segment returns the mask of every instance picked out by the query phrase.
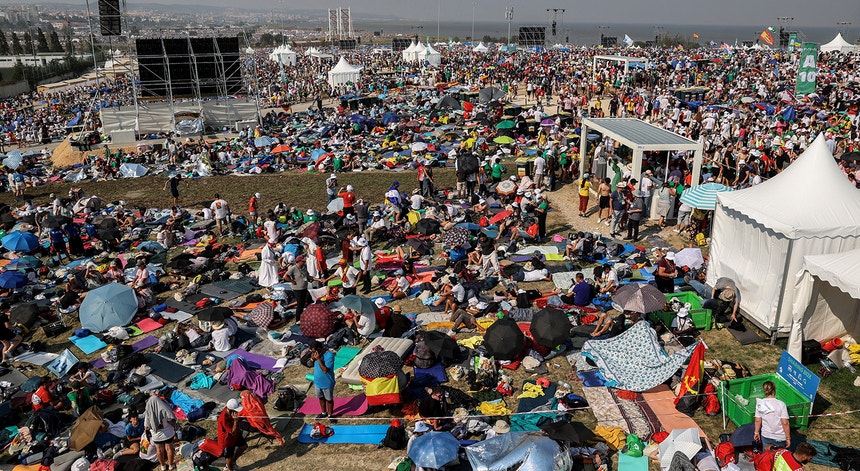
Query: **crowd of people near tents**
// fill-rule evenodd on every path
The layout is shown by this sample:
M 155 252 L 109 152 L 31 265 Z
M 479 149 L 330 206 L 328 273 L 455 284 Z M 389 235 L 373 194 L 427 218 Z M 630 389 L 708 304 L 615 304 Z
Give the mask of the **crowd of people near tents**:
M 759 397 L 719 398 L 714 383 L 751 376 L 745 367 L 705 356 L 700 333 L 713 327 L 744 328 L 738 305 L 745 287 L 724 279 L 707 285 L 706 258 L 696 246 L 673 251 L 663 238 L 641 239 L 637 227 L 653 194 L 663 223 L 676 208 L 681 231 L 693 208 L 672 200 L 704 182 L 740 189 L 775 178 L 810 148 L 837 157 L 849 178 L 856 170 L 849 158 L 857 151 L 855 55 L 824 55 L 819 92 L 800 100 L 789 96 L 795 58 L 784 52 L 754 50 L 646 51 L 655 67 L 625 76 L 614 64 L 590 72 L 592 50 L 504 53 L 445 48 L 441 65 L 432 72 L 366 51 L 348 56 L 368 74 L 334 110 L 321 105 L 302 113 L 270 112 L 259 126 L 218 142 L 167 136 L 159 149 L 102 150 L 79 168 L 54 170 L 42 154 L 12 155 L 8 184 L 18 194 L 60 179 L 81 183 L 68 194 L 3 210 L 0 326 L 9 413 L 3 417 L 17 432 L 0 436 L 21 466 L 90 469 L 115 466 L 175 469 L 183 458 L 202 468 L 223 457 L 228 471 L 253 465 L 245 455 L 250 434 L 285 442 L 268 417 L 278 411 L 314 418 L 298 430 L 298 443 L 376 443 L 406 452 L 396 469 L 453 469 L 468 465 L 490 469 L 567 469 L 584 464 L 605 465 L 616 451 L 620 469 L 642 469 L 652 458 L 665 469 L 722 470 L 751 457 L 771 469 L 795 469 L 820 454 L 812 444 L 792 444 L 788 415 L 770 383 Z M 630 150 L 597 135 L 586 174 L 578 175 L 579 124 L 584 116 L 634 116 L 705 144 L 706 166 L 701 182 L 691 182 L 688 155 L 649 154 L 642 175 L 631 175 Z M 304 202 L 266 202 L 265 189 L 249 187 L 248 201 L 228 201 L 216 193 L 204 208 L 186 208 L 181 201 L 182 179 L 218 174 L 289 171 L 326 173 L 326 212 L 305 208 Z M 274 106 L 329 92 L 311 85 L 327 68 L 319 57 L 300 57 L 295 68 L 270 64 L 260 55 L 256 68 Z M 170 209 L 132 209 L 135 202 L 108 203 L 89 193 L 88 181 L 150 174 L 169 174 L 163 185 L 174 199 Z M 591 219 L 591 184 L 598 195 L 597 223 L 611 226 L 611 238 L 586 230 L 551 232 L 546 223 L 552 207 L 553 192 L 570 181 L 584 202 L 579 215 Z M 746 400 L 754 404 L 729 446 L 707 441 L 694 421 L 676 411 L 713 413 Z M 382 195 L 337 182 L 346 172 L 371 169 L 416 172 L 380 173 L 392 182 Z M 348 416 L 378 417 L 382 407 L 399 417 L 356 431 Z M 455 168 L 456 187 L 437 188 L 432 171 L 441 165 Z M 511 156 L 532 158 L 530 170 L 511 176 L 502 163 Z M 57 354 L 32 337 L 40 328 L 53 346 L 60 334 L 72 344 Z M 699 100 L 677 94 L 677 87 L 707 87 Z M 43 366 L 48 373 L 29 379 L 18 370 L 25 365 Z M 214 435 L 192 424 L 210 417 L 218 422 Z M 589 429 L 579 421 L 586 408 L 595 414 L 598 426 Z M 305 394 L 293 384 L 306 374 L 314 388 Z M 628 242 L 616 236 L 626 216 Z M 405 178 L 418 180 L 415 190 L 403 190 Z M 525 105 L 506 101 L 526 93 Z

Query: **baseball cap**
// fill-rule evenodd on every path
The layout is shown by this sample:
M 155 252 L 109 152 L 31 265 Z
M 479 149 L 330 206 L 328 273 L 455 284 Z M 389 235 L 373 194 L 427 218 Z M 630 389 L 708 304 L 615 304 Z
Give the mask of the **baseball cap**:
M 241 412 L 243 409 L 243 407 L 238 399 L 233 398 L 233 399 L 228 400 L 226 406 L 228 410 L 236 412 Z

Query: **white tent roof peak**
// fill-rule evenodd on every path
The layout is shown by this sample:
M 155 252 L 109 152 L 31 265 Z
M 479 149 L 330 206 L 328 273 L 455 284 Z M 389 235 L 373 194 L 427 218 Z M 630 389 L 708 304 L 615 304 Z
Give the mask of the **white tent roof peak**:
M 849 52 L 859 49 L 858 47 L 850 43 L 844 39 L 841 33 L 838 33 L 834 39 L 827 43 L 820 46 L 820 50 L 824 52 L 832 51 Z
M 349 64 L 345 58 L 341 56 L 338 62 L 329 72 L 336 73 L 342 73 L 351 72 L 355 71 L 359 69 Z
M 725 208 L 742 214 L 758 224 L 791 239 L 808 238 L 860 237 L 860 194 L 840 170 L 827 146 L 823 135 L 819 135 L 800 157 L 785 170 L 764 183 L 739 191 L 718 194 L 718 204 Z

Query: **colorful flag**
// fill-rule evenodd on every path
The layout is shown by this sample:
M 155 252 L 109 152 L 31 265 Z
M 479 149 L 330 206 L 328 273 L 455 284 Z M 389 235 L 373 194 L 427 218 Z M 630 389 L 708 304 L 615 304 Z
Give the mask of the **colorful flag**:
M 703 376 L 705 352 L 706 348 L 704 342 L 699 341 L 690 357 L 689 363 L 683 377 L 678 396 L 675 399 L 674 404 L 677 405 L 681 398 L 687 394 L 695 395 L 700 393 Z
M 699 34 L 697 33 L 693 33 L 693 38 L 695 39 L 699 39 Z
M 635 43 L 634 42 L 629 36 L 625 34 L 623 41 L 627 46 L 631 46 Z
M 774 28 L 769 27 L 763 31 L 759 36 L 761 40 L 765 43 L 769 45 L 774 45 L 775 41 L 773 36 Z

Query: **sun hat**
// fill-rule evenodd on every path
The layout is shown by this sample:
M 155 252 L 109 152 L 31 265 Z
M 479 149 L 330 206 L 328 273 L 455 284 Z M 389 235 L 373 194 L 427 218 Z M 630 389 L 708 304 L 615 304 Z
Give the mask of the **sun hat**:
M 240 412 L 244 409 L 242 405 L 238 399 L 233 398 L 229 400 L 228 399 L 226 406 L 228 410 L 236 412 Z
M 398 313 L 402 312 L 402 308 L 400 305 L 396 305 L 392 307 L 393 312 Z
M 665 257 L 667 260 L 674 261 L 675 259 L 675 253 L 671 251 L 667 253 Z
M 222 328 L 224 328 L 225 325 L 223 321 L 215 321 L 211 323 L 211 326 L 213 330 L 218 330 Z
M 374 304 L 378 307 L 376 308 L 381 308 L 385 306 L 386 304 L 386 303 L 385 299 L 381 298 L 377 298 L 374 302 Z
M 511 427 L 508 423 L 501 419 L 500 419 L 495 422 L 492 428 L 497 434 L 504 434 L 510 432 Z
M 426 422 L 422 421 L 417 421 L 415 424 L 414 432 L 417 433 L 422 433 L 429 432 L 430 428 Z
M 254 194 L 255 197 L 259 199 L 260 197 L 261 199 L 261 194 L 258 192 Z

